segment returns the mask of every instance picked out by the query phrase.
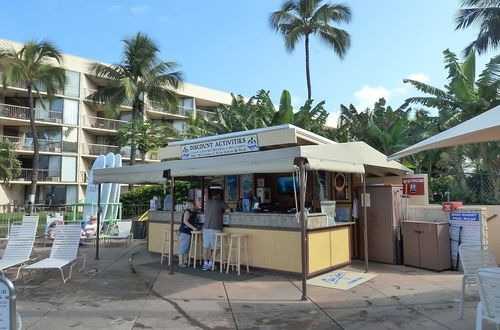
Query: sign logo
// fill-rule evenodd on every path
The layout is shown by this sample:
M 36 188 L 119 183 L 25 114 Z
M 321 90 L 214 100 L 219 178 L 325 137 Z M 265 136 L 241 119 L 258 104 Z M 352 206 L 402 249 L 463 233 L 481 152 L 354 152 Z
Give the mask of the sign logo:
M 189 144 L 181 147 L 181 159 L 190 159 L 216 156 L 250 152 L 259 151 L 258 139 L 256 133 L 251 135 L 247 135 L 202 142 Z

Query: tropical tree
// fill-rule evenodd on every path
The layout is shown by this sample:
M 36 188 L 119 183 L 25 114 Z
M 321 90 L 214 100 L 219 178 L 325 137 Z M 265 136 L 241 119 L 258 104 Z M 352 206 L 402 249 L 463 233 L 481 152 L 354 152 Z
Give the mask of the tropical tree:
M 280 10 L 272 13 L 269 17 L 269 23 L 272 29 L 274 29 L 284 37 L 286 49 L 290 52 L 294 50 L 299 41 L 303 38 L 305 49 L 306 73 L 308 99 L 312 99 L 310 72 L 309 62 L 310 62 L 309 48 L 310 36 L 315 35 L 330 48 L 342 59 L 350 46 L 350 34 L 344 30 L 334 27 L 332 23 L 349 23 L 351 19 L 351 12 L 348 6 L 341 4 L 334 4 L 326 3 L 322 0 L 287 0 L 283 2 Z
M 456 30 L 467 28 L 476 22 L 480 25 L 480 29 L 476 39 L 469 44 L 464 50 L 464 55 L 466 56 L 473 52 L 477 52 L 481 54 L 485 52 L 489 49 L 495 49 L 500 44 L 500 0 L 462 0 L 462 7 L 471 7 L 469 8 L 464 8 L 459 10 L 456 17 Z
M 137 146 L 137 150 L 140 151 L 142 163 L 145 163 L 147 153 L 158 151 L 159 148 L 164 147 L 169 143 L 167 142 L 177 136 L 176 132 L 171 125 L 163 125 L 149 121 L 144 122 L 136 119 L 122 126 L 118 132 L 117 137 L 117 143 L 119 147 L 129 146 L 133 144 Z
M 280 104 L 277 111 L 269 96 L 269 91 L 259 90 L 255 96 L 246 101 L 240 96 L 234 96 L 230 106 L 222 105 L 214 111 L 214 116 L 209 119 L 201 117 L 191 118 L 188 125 L 188 137 L 201 137 L 260 128 L 285 124 L 291 124 L 311 131 L 318 134 L 323 134 L 323 128 L 329 113 L 323 108 L 324 102 L 320 102 L 316 106 L 312 107 L 312 100 L 308 100 L 295 114 L 293 111 L 290 94 L 287 90 L 284 90 L 280 98 Z
M 49 41 L 43 40 L 39 42 L 33 41 L 28 42 L 18 51 L 12 48 L 4 48 L 0 50 L 0 65 L 3 69 L 2 81 L 4 88 L 18 83 L 22 81 L 28 92 L 28 100 L 30 125 L 33 142 L 33 163 L 31 184 L 29 190 L 29 195 L 35 196 L 38 178 L 39 164 L 39 144 L 37 130 L 35 123 L 34 92 L 41 100 L 41 93 L 46 93 L 47 98 L 52 99 L 57 90 L 61 89 L 64 85 L 65 81 L 65 70 L 60 67 L 54 66 L 54 64 L 60 65 L 62 61 L 62 57 L 61 52 Z M 45 106 L 42 101 L 43 108 Z
M 124 44 L 123 55 L 121 63 L 108 66 L 100 63 L 93 63 L 90 68 L 96 75 L 109 81 L 108 85 L 98 90 L 89 96 L 91 100 L 104 104 L 107 115 L 111 117 L 116 117 L 122 104 L 132 103 L 132 126 L 143 121 L 146 102 L 154 102 L 166 108 L 177 106 L 177 95 L 172 89 L 178 88 L 182 83 L 182 75 L 181 71 L 174 71 L 178 65 L 172 61 L 163 61 L 158 58 L 159 48 L 147 35 L 139 32 L 134 37 L 123 40 Z M 130 144 L 131 155 L 135 155 L 138 148 L 134 138 Z M 135 157 L 131 157 L 129 165 L 135 165 Z M 132 131 L 137 130 L 133 127 Z
M 448 50 L 444 51 L 446 67 L 448 71 L 449 84 L 445 86 L 445 90 L 416 81 L 407 79 L 403 81 L 410 84 L 420 91 L 430 95 L 409 98 L 405 101 L 406 105 L 414 103 L 437 109 L 439 113 L 439 119 L 436 124 L 439 131 L 443 131 L 494 107 L 500 104 L 500 55 L 493 57 L 489 62 L 476 81 L 475 62 L 475 54 L 471 52 L 463 62 L 459 63 L 456 55 Z M 454 148 L 455 155 L 453 165 L 457 171 L 463 171 L 463 167 L 465 158 L 471 158 L 472 154 L 482 156 L 476 159 L 475 164 L 476 169 L 492 172 L 500 172 L 500 148 L 499 143 L 493 142 Z
M 21 161 L 17 160 L 13 151 L 12 152 L 12 147 L 10 143 L 1 140 L 0 145 L 0 180 L 3 180 L 4 184 L 8 183 L 8 182 L 16 177 L 21 171 Z

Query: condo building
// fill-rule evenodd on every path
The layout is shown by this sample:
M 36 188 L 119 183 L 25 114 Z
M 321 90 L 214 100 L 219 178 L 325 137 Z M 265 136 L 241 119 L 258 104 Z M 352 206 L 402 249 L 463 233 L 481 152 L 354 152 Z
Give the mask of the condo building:
M 124 104 L 120 107 L 118 117 L 114 119 L 106 118 L 103 105 L 94 103 L 87 98 L 91 93 L 107 85 L 107 81 L 95 76 L 88 67 L 95 61 L 64 53 L 61 66 L 66 72 L 65 86 L 57 92 L 54 99 L 48 101 L 41 85 L 41 99 L 35 93 L 35 109 L 34 114 L 38 132 L 40 151 L 38 183 L 34 204 L 70 204 L 84 200 L 84 196 L 90 169 L 94 161 L 99 155 L 111 152 L 121 154 L 123 158 L 123 166 L 127 166 L 132 156 L 129 147 L 117 147 L 116 136 L 120 127 L 132 119 L 132 104 Z M 2 184 L 0 188 L 0 205 L 24 204 L 28 199 L 28 192 L 32 174 L 33 156 L 33 141 L 30 127 L 28 101 L 28 93 L 24 83 L 21 81 L 11 86 L 0 86 L 0 139 L 11 143 L 17 157 L 21 162 L 22 172 L 7 185 Z M 178 106 L 174 108 L 165 108 L 155 104 L 146 104 L 144 114 L 146 119 L 161 123 L 170 123 L 181 137 L 186 128 L 187 116 L 211 118 L 215 108 L 221 104 L 230 104 L 232 94 L 186 83 L 176 91 L 179 96 Z M 0 47 L 11 47 L 18 51 L 24 45 L 20 43 L 0 38 Z M 158 153 L 149 153 L 146 157 L 146 163 L 160 162 Z M 135 154 L 136 160 L 140 163 L 140 154 Z M 2 72 L 0 66 L 0 85 Z

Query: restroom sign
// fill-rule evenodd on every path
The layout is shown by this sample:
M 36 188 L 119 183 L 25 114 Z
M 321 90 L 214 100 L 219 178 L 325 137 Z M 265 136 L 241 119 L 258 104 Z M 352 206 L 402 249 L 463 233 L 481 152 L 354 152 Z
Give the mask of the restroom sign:
M 403 194 L 406 195 L 425 195 L 424 182 L 425 181 L 423 177 L 415 177 L 411 178 L 404 178 L 402 179 L 403 187 Z

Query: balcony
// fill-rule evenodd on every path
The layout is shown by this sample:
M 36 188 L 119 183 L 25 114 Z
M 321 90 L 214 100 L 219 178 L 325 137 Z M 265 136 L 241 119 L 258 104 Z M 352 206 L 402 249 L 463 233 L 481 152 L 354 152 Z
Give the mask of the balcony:
M 59 170 L 45 169 L 39 169 L 38 172 L 38 181 L 41 182 L 61 182 L 61 171 Z M 11 181 L 24 181 L 31 182 L 33 175 L 33 169 L 23 168 L 22 167 L 20 174 Z
M 151 112 L 162 113 L 166 115 L 172 115 L 173 119 L 180 117 L 184 118 L 190 116 L 195 118 L 202 116 L 205 120 L 209 120 L 214 117 L 214 113 L 212 112 L 198 109 L 189 107 L 179 106 L 172 108 L 165 107 L 157 103 L 151 103 L 145 107 L 150 113 L 149 114 L 152 119 L 157 119 L 159 116 Z
M 125 124 L 127 123 L 126 121 L 110 119 L 100 117 L 96 117 L 83 115 L 82 118 L 83 119 L 82 123 L 84 127 L 91 128 L 108 130 L 117 131 Z
M 96 156 L 105 155 L 109 153 L 119 154 L 125 159 L 130 159 L 131 151 L 130 147 L 122 147 L 109 145 L 95 144 L 82 144 L 82 155 L 93 156 L 98 157 Z M 148 152 L 146 155 L 146 160 L 159 161 L 159 152 Z M 141 159 L 141 154 L 137 149 L 136 154 L 136 159 Z
M 96 89 L 84 88 L 84 93 L 85 99 L 91 101 L 89 98 L 89 96 L 99 90 Z M 129 100 L 128 100 L 124 102 L 123 101 L 122 106 L 127 107 L 131 107 L 133 106 L 133 102 Z
M 34 151 L 33 138 L 24 138 L 12 136 L 6 136 L 0 135 L 0 140 L 2 141 L 9 142 L 13 147 L 14 151 Z M 59 141 L 47 139 L 38 139 L 39 143 L 39 152 L 53 152 L 60 153 L 62 149 L 62 143 Z
M 89 177 L 89 173 L 86 171 L 80 171 L 80 175 L 79 182 L 82 183 L 88 183 Z
M 0 104 L 0 117 L 4 117 L 16 120 L 30 120 L 30 111 L 28 107 L 24 107 L 20 106 L 5 104 Z M 63 120 L 63 112 L 52 111 L 40 109 L 35 109 L 35 121 L 40 122 L 54 123 L 61 124 Z

